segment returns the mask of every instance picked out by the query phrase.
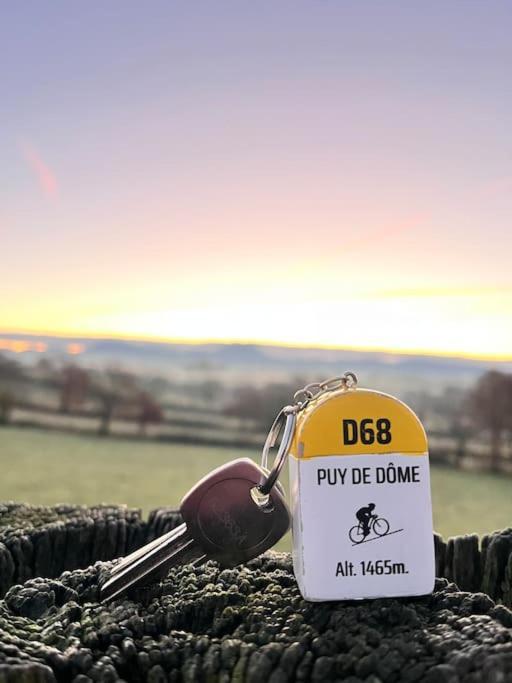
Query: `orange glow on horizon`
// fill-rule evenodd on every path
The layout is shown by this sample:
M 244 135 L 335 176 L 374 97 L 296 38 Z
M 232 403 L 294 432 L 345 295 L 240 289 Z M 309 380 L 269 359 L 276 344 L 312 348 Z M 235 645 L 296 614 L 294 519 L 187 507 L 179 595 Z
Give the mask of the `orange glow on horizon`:
M 264 281 L 234 273 L 229 280 L 214 279 L 201 272 L 174 293 L 170 282 L 157 280 L 138 287 L 101 288 L 96 291 L 85 290 L 87 298 L 77 299 L 77 292 L 60 290 L 53 297 L 24 306 L 13 306 L 2 319 L 9 322 L 8 329 L 37 335 L 48 334 L 72 338 L 66 350 L 71 356 L 84 352 L 82 339 L 99 337 L 182 343 L 249 343 L 307 348 L 328 348 L 395 353 L 450 356 L 512 361 L 512 288 L 437 286 L 427 284 L 404 286 L 401 274 L 390 273 L 379 289 L 376 274 L 365 280 L 347 268 L 340 277 L 321 269 L 300 281 L 298 275 L 288 280 L 289 271 L 283 275 L 268 273 Z M 18 352 L 31 349 L 25 340 L 2 342 Z M 342 285 L 350 281 L 350 289 Z M 32 349 L 42 351 L 41 345 Z
M 15 339 L 0 339 L 0 351 L 9 351 L 15 353 L 23 353 L 31 351 L 38 353 L 43 353 L 47 351 L 47 344 L 40 341 L 36 341 L 13 338 Z
M 79 355 L 83 353 L 84 353 L 85 349 L 86 348 L 84 344 L 76 343 L 71 343 L 67 345 L 66 350 L 69 355 Z
M 267 339 L 236 337 L 202 337 L 198 338 L 182 337 L 175 337 L 127 334 L 104 331 L 91 331 L 77 335 L 76 331 L 61 329 L 53 330 L 24 328 L 26 329 L 13 331 L 3 330 L 3 334 L 16 334 L 39 335 L 65 339 L 78 336 L 84 340 L 113 340 L 161 344 L 190 345 L 194 346 L 219 344 L 224 345 L 253 345 L 265 347 L 274 347 L 298 349 L 315 349 L 354 352 L 387 354 L 391 357 L 396 355 L 411 356 L 430 356 L 474 360 L 504 362 L 512 362 L 512 353 L 474 353 L 462 351 L 449 351 L 425 347 L 410 348 L 404 347 L 396 348 L 377 345 L 361 345 L 357 346 L 322 343 L 310 344 L 278 339 Z M 9 340 L 2 339 L 0 343 L 0 350 L 11 350 Z M 23 350 L 39 350 L 35 347 L 43 347 L 46 352 L 47 345 L 37 341 L 32 347 Z M 86 344 L 73 344 L 68 346 L 78 346 L 82 349 L 78 353 L 84 353 L 86 349 Z

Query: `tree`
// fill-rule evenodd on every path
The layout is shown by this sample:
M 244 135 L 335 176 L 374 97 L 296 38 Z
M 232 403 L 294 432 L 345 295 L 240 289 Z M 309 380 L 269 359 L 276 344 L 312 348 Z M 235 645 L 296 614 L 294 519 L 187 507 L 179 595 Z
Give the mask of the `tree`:
M 149 393 L 144 391 L 139 393 L 137 400 L 137 421 L 139 425 L 139 431 L 141 435 L 145 435 L 147 430 L 147 426 L 151 424 L 158 424 L 162 422 L 163 418 L 163 413 L 161 407 Z
M 281 383 L 270 383 L 263 387 L 259 388 L 246 385 L 239 387 L 234 394 L 234 399 L 224 408 L 224 414 L 241 418 L 254 419 L 262 428 L 269 429 L 281 408 L 293 402 L 293 396 L 297 388 L 304 385 L 304 380 L 298 379 L 289 384 Z
M 89 380 L 88 373 L 81 368 L 75 365 L 69 365 L 64 367 L 61 373 L 60 392 L 60 411 L 64 413 L 69 413 L 81 405 L 84 401 L 87 391 Z
M 464 389 L 448 386 L 441 396 L 435 399 L 436 412 L 444 417 L 447 423 L 449 434 L 455 439 L 456 445 L 455 455 L 456 459 L 456 465 L 460 466 L 462 460 L 466 454 L 468 440 L 474 430 L 471 421 L 471 410 L 468 406 L 467 394 Z
M 98 434 L 105 436 L 110 433 L 112 419 L 116 411 L 120 410 L 123 405 L 126 405 L 133 401 L 136 391 L 135 379 L 132 375 L 124 371 L 111 369 L 103 373 L 94 375 L 91 379 L 91 394 L 99 405 L 100 413 L 100 423 L 98 429 Z
M 16 394 L 18 386 L 23 379 L 24 375 L 21 366 L 16 362 L 8 359 L 0 355 L 0 424 L 6 424 L 10 421 L 11 413 L 16 401 Z
M 502 438 L 505 430 L 512 427 L 512 376 L 498 371 L 487 371 L 478 381 L 469 398 L 469 405 L 472 416 L 477 426 L 489 431 L 491 442 L 490 446 L 491 458 L 491 468 L 495 471 L 500 471 Z

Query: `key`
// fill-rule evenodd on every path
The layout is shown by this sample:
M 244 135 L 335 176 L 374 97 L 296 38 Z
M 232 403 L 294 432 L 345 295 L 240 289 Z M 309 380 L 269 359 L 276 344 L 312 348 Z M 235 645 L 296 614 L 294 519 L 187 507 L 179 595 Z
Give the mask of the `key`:
M 216 560 L 224 567 L 233 567 L 258 556 L 278 542 L 290 527 L 290 514 L 281 485 L 277 482 L 266 497 L 260 494 L 257 487 L 265 478 L 268 472 L 247 458 L 241 458 L 219 467 L 198 482 L 183 498 L 180 510 L 185 523 L 147 544 L 121 560 L 113 569 L 109 578 L 100 590 L 101 600 L 111 600 L 121 596 L 130 588 L 149 585 L 163 579 L 171 568 L 188 563 L 197 565 L 210 559 Z

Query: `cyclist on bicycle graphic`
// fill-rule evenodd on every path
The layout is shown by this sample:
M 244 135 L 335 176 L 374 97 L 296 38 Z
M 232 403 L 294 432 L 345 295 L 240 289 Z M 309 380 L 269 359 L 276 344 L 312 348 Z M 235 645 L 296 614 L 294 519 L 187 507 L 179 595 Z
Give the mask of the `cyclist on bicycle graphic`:
M 368 506 L 360 508 L 356 513 L 356 517 L 361 525 L 363 537 L 364 538 L 369 535 L 370 531 L 370 523 L 373 517 L 377 517 L 378 516 L 373 514 L 375 508 L 375 504 L 371 502 Z
M 355 514 L 358 524 L 350 528 L 349 533 L 349 537 L 353 544 L 358 544 L 370 540 L 388 535 L 390 531 L 390 525 L 388 520 L 378 516 L 374 511 L 376 507 L 374 503 L 367 504 L 369 505 L 359 508 Z

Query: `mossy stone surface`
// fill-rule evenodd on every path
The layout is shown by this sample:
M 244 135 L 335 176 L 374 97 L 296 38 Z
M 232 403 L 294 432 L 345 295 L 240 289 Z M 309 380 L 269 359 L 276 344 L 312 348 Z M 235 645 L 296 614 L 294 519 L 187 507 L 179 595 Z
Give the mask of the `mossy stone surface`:
M 145 522 L 138 511 L 108 506 L 40 508 L 4 506 L 10 523 L 0 524 L 0 584 L 6 596 L 0 602 L 0 683 L 62 681 L 172 681 L 190 683 L 284 683 L 288 681 L 339 681 L 375 683 L 426 681 L 430 683 L 505 683 L 512 680 L 512 612 L 506 607 L 512 594 L 512 542 L 510 529 L 488 536 L 480 543 L 475 536 L 456 537 L 447 544 L 439 536 L 435 538 L 438 570 L 446 573 L 450 579 L 438 578 L 434 594 L 425 597 L 351 602 L 308 603 L 300 596 L 288 554 L 270 552 L 244 566 L 224 570 L 211 561 L 198 568 L 187 566 L 171 571 L 162 584 L 107 604 L 99 603 L 99 590 L 112 565 L 112 560 L 180 523 L 179 515 L 172 509 L 155 510 Z M 452 580 L 473 591 L 461 590 Z

